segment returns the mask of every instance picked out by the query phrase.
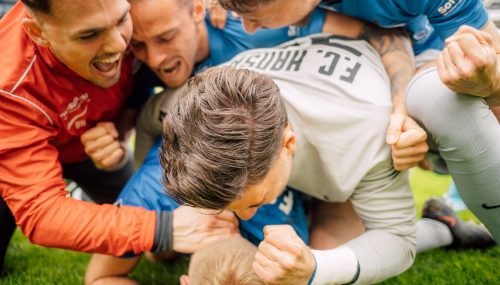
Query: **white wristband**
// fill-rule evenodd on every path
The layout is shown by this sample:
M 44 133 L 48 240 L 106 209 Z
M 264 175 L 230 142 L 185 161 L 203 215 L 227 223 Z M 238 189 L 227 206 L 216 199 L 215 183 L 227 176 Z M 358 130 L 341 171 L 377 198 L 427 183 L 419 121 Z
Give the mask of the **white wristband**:
M 337 284 L 344 284 L 352 281 L 358 273 L 358 261 L 354 252 L 349 247 L 340 247 L 330 250 L 311 250 L 316 260 L 316 272 L 311 284 L 314 285 Z

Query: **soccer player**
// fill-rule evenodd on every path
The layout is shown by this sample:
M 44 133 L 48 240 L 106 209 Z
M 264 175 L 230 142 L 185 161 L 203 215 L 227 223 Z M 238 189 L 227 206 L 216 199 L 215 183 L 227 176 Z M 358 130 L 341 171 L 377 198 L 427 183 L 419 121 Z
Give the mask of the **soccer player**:
M 323 0 L 261 1 L 219 0 L 225 8 L 238 12 L 242 16 L 247 31 L 254 31 L 261 27 L 269 28 L 297 24 L 317 6 L 347 14 L 372 22 L 384 27 L 403 26 L 410 33 L 417 58 L 417 65 L 424 71 L 415 76 L 408 89 L 406 100 L 409 115 L 419 121 L 429 134 L 430 155 L 438 154 L 444 159 L 462 197 L 467 205 L 486 226 L 497 240 L 500 239 L 500 220 L 496 218 L 500 210 L 500 176 L 497 171 L 500 167 L 500 130 L 497 120 L 491 111 L 490 106 L 498 105 L 500 90 L 496 51 L 500 50 L 500 38 L 493 22 L 488 19 L 488 15 L 480 0 L 464 1 L 432 0 L 414 2 L 401 0 L 384 1 L 380 0 L 360 1 L 354 0 L 332 1 Z M 397 170 L 414 166 L 421 156 L 421 149 L 399 149 L 399 145 L 404 144 L 413 145 L 424 138 L 415 136 L 410 138 L 404 135 L 405 131 L 400 125 L 403 120 L 391 118 L 387 132 L 387 142 L 393 147 L 393 160 Z M 477 97 L 461 95 L 457 93 L 471 94 Z M 286 15 L 278 11 L 288 10 Z M 403 144 L 401 138 L 409 138 Z M 437 68 L 427 68 L 435 64 Z M 459 27 L 467 24 L 471 27 Z M 452 229 L 454 223 L 448 223 Z
M 132 34 L 132 22 L 129 14 L 130 4 L 125 0 L 56 1 L 44 0 L 27 0 L 18 2 L 6 16 L 0 20 L 0 40 L 3 44 L 0 62 L 0 167 L 2 174 L 0 178 L 0 264 L 3 259 L 9 241 L 17 224 L 30 241 L 36 244 L 87 252 L 97 252 L 118 255 L 131 251 L 137 253 L 158 249 L 163 250 L 161 237 L 169 220 L 163 220 L 160 213 L 129 207 L 118 208 L 110 205 L 97 205 L 71 199 L 66 196 L 64 176 L 76 180 L 97 203 L 112 203 L 133 171 L 131 160 L 122 159 L 125 165 L 114 169 L 99 170 L 86 155 L 79 137 L 100 122 L 117 120 L 119 112 L 133 83 L 131 79 L 131 57 L 125 53 Z M 110 122 L 100 129 L 109 133 L 107 139 L 115 140 L 118 134 Z M 113 157 L 122 157 L 123 151 L 119 146 Z
M 412 264 L 415 253 L 415 212 L 406 172 L 395 171 L 391 161 L 390 148 L 385 143 L 385 128 L 392 108 L 389 84 L 379 58 L 365 41 L 350 41 L 348 45 L 335 37 L 319 36 L 301 39 L 278 47 L 244 52 L 229 62 L 229 66 L 254 69 L 266 75 L 252 71 L 229 68 L 216 68 L 194 77 L 183 90 L 173 110 L 166 115 L 161 159 L 167 188 L 172 196 L 182 204 L 203 208 L 233 210 L 242 219 L 250 219 L 259 207 L 275 199 L 287 184 L 322 201 L 337 202 L 350 201 L 366 227 L 365 232 L 341 246 L 324 250 L 312 251 L 302 243 L 293 231 L 281 228 L 270 230 L 260 245 L 254 270 L 265 282 L 305 284 L 312 280 L 313 284 L 374 283 L 399 274 Z M 274 61 L 269 57 L 277 52 L 304 55 L 300 62 L 287 62 L 279 68 L 272 68 Z

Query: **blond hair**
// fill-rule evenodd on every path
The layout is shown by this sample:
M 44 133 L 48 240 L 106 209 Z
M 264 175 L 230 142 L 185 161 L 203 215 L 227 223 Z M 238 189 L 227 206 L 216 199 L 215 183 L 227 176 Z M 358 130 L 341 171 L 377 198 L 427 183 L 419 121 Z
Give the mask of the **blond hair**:
M 195 252 L 191 258 L 189 269 L 189 285 L 261 285 L 265 283 L 257 276 L 253 270 L 252 265 L 257 248 L 253 244 L 240 237 L 238 238 L 233 238 L 212 243 Z

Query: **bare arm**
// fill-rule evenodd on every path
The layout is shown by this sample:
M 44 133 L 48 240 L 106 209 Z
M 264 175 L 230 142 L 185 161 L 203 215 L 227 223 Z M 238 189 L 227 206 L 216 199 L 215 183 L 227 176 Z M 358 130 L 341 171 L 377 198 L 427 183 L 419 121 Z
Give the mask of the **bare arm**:
M 428 149 L 426 141 L 427 136 L 424 130 L 417 125 L 407 114 L 404 98 L 406 89 L 415 72 L 415 62 L 411 43 L 405 31 L 398 29 L 384 29 L 348 16 L 334 13 L 328 13 L 326 17 L 323 32 L 339 35 L 356 39 L 363 39 L 370 43 L 379 53 L 389 77 L 391 86 L 391 93 L 393 105 L 393 111 L 390 117 L 386 137 L 386 142 L 391 145 L 392 150 L 393 162 L 395 169 L 402 170 L 410 168 L 417 165 L 423 158 Z
M 89 263 L 85 276 L 85 285 L 105 285 L 109 284 L 132 285 L 136 285 L 138 283 L 128 278 L 127 274 L 131 273 L 140 260 L 140 256 L 129 258 L 120 258 L 106 255 L 94 254 Z

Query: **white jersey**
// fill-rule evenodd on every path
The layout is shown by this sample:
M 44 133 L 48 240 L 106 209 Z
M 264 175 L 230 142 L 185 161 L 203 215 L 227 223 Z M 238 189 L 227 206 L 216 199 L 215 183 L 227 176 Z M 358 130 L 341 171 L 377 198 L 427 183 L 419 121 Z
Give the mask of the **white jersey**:
M 343 201 L 350 200 L 367 229 L 366 233 L 347 244 L 356 254 L 361 269 L 358 281 L 362 283 L 373 283 L 398 274 L 410 266 L 414 256 L 415 236 L 415 210 L 406 172 L 397 172 L 392 165 L 390 148 L 385 142 L 385 135 L 392 106 L 389 80 L 378 54 L 367 42 L 324 35 L 316 35 L 289 42 L 274 48 L 250 50 L 239 55 L 226 64 L 234 67 L 251 69 L 270 76 L 279 87 L 287 108 L 289 120 L 297 136 L 297 150 L 289 185 L 301 191 L 326 201 Z

